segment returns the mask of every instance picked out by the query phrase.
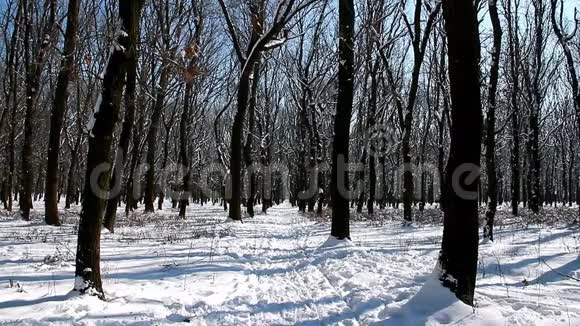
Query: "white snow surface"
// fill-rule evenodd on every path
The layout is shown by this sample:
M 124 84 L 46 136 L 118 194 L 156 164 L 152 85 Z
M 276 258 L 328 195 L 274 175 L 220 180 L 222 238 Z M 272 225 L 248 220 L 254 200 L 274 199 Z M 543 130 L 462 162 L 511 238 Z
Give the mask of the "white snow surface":
M 351 241 L 340 241 L 329 237 L 330 223 L 326 220 L 309 218 L 288 205 L 277 206 L 242 223 L 224 223 L 226 214 L 220 206 L 189 206 L 186 220 L 177 219 L 177 211 L 166 206 L 163 211 L 152 214 L 134 213 L 127 217 L 119 209 L 119 224 L 114 233 L 102 233 L 101 265 L 106 301 L 71 291 L 75 285 L 74 264 L 79 206 L 64 212 L 64 227 L 50 227 L 43 224 L 42 202 L 36 202 L 32 222 L 25 222 L 3 210 L 0 214 L 0 325 L 163 325 L 187 322 L 194 325 L 580 325 L 580 283 L 564 275 L 580 278 L 580 240 L 577 226 L 523 226 L 519 223 L 505 224 L 495 230 L 495 242 L 480 245 L 475 308 L 463 304 L 441 285 L 434 273 L 442 231 L 440 223 L 422 223 L 413 228 L 403 227 L 400 220 L 360 221 L 351 223 Z

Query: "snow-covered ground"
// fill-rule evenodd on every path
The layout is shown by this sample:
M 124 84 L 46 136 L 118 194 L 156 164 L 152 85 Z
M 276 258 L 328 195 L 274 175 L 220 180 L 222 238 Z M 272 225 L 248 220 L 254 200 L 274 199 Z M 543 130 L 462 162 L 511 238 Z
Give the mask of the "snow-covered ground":
M 401 214 L 394 210 L 387 210 L 379 221 L 360 221 L 351 223 L 352 243 L 328 241 L 329 221 L 313 220 L 297 213 L 297 209 L 284 205 L 272 208 L 267 215 L 259 215 L 242 223 L 225 223 L 226 215 L 219 206 L 190 206 L 186 221 L 178 220 L 176 211 L 168 207 L 152 215 L 137 214 L 121 219 L 115 234 L 103 233 L 101 266 L 107 301 L 101 301 L 94 297 L 72 295 L 77 216 L 78 207 L 64 214 L 65 226 L 57 228 L 42 225 L 41 203 L 37 201 L 32 223 L 26 223 L 2 211 L 0 219 L 0 324 L 159 325 L 187 322 L 199 325 L 439 325 L 580 325 L 580 281 L 580 243 L 578 227 L 567 227 L 562 224 L 535 226 L 516 220 L 505 220 L 496 230 L 494 243 L 481 245 L 475 310 L 462 304 L 429 277 L 435 266 L 442 230 L 439 223 L 423 222 L 413 227 L 403 227 L 400 221 L 390 219 Z

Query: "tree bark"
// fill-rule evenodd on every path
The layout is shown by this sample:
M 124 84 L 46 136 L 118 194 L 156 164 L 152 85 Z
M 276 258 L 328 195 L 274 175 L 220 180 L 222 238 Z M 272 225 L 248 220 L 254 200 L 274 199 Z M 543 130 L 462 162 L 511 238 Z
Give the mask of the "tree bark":
M 82 140 L 84 136 L 83 130 L 82 119 L 83 112 L 80 101 L 77 101 L 77 114 L 76 112 L 77 134 L 73 147 L 71 150 L 70 156 L 71 156 L 69 168 L 67 176 L 66 198 L 65 201 L 65 209 L 70 209 L 72 203 L 76 202 L 77 194 L 77 166 L 79 159 L 79 152 Z M 76 94 L 77 98 L 80 98 L 81 92 L 81 87 L 79 83 L 77 83 L 76 88 Z
M 126 84 L 124 100 L 125 110 L 116 158 L 113 170 L 113 182 L 123 182 L 123 177 L 122 172 L 128 159 L 128 152 L 135 119 L 136 103 L 136 97 L 138 54 L 137 44 L 139 43 L 139 23 L 140 17 L 136 15 L 132 15 L 128 26 L 129 42 L 135 47 L 127 52 L 127 61 Z M 117 209 L 122 194 L 118 194 L 108 200 L 104 217 L 104 226 L 113 234 Z M 138 143 L 133 146 L 138 146 Z M 119 184 L 118 187 L 123 187 Z
M 32 142 L 33 122 L 40 85 L 40 79 L 42 71 L 53 41 L 53 31 L 55 22 L 56 8 L 56 0 L 48 0 L 47 3 L 49 12 L 47 21 L 43 29 L 43 39 L 35 56 L 31 63 L 31 51 L 30 47 L 32 28 L 32 12 L 30 12 L 29 3 L 25 0 L 24 3 L 24 10 L 26 22 L 24 41 L 24 48 L 25 65 L 27 70 L 26 75 L 26 107 L 24 121 L 24 137 L 21 158 L 21 162 L 20 205 L 20 211 L 23 219 L 30 220 L 30 211 L 32 207 L 33 168 L 32 164 L 33 158 Z
M 136 124 L 133 131 L 131 157 L 129 172 L 126 184 L 126 203 L 125 212 L 127 216 L 131 210 L 137 209 L 138 198 L 139 194 L 135 195 L 135 183 L 140 184 L 141 180 L 135 180 L 134 178 L 136 169 L 141 157 L 141 144 L 140 140 L 143 133 L 144 117 L 145 113 L 143 112 L 141 103 L 139 102 L 135 105 L 138 109 L 134 112 L 138 115 Z
M 69 0 L 62 62 L 58 77 L 50 120 L 50 126 L 45 187 L 45 222 L 49 225 L 61 225 L 57 208 L 58 196 L 58 170 L 60 146 L 60 135 L 61 133 L 68 100 L 68 89 L 69 81 L 74 72 L 75 54 L 77 42 L 79 8 L 80 4 L 80 0 Z
M 350 120 L 351 120 L 354 91 L 354 44 L 355 10 L 353 0 L 341 0 L 339 4 L 339 58 L 338 81 L 338 94 L 334 124 L 334 137 L 332 157 L 331 195 L 332 213 L 331 235 L 340 240 L 350 238 L 350 228 L 349 224 L 350 216 L 348 195 L 345 193 L 349 188 L 348 174 L 346 166 L 349 161 Z
M 520 62 L 519 49 L 519 35 L 518 33 L 519 27 L 517 14 L 512 14 L 512 2 L 507 0 L 506 12 L 508 23 L 509 62 L 510 68 L 509 70 L 511 82 L 510 97 L 511 121 L 512 149 L 510 158 L 511 176 L 511 200 L 512 214 L 518 217 L 518 210 L 520 199 L 520 144 L 519 102 L 518 97 L 520 92 L 519 69 Z
M 113 48 L 106 67 L 98 109 L 94 112 L 94 123 L 92 127 L 89 143 L 83 200 L 79 226 L 74 289 L 82 294 L 92 294 L 104 300 L 100 271 L 100 237 L 103 213 L 105 208 L 104 196 L 109 188 L 111 174 L 110 170 L 111 162 L 111 150 L 113 138 L 113 134 L 118 118 L 129 58 L 136 45 L 132 43 L 128 35 L 132 21 L 140 16 L 142 2 L 137 0 L 119 2 L 119 15 L 122 22 L 122 31 L 116 35 L 116 42 L 122 46 Z M 101 173 L 96 180 L 92 180 L 96 168 L 106 163 L 110 169 Z
M 241 163 L 243 128 L 250 88 L 250 69 L 244 70 L 239 80 L 237 102 L 238 109 L 235 115 L 232 129 L 231 140 L 230 172 L 231 174 L 231 195 L 229 213 L 229 217 L 233 220 L 241 220 Z
M 246 209 L 249 216 L 254 218 L 254 205 L 256 193 L 256 175 L 257 171 L 254 171 L 252 167 L 253 162 L 252 157 L 253 143 L 255 120 L 255 114 L 260 72 L 260 58 L 254 64 L 252 76 L 253 76 L 252 83 L 251 93 L 248 106 L 249 111 L 248 124 L 248 132 L 245 145 L 244 144 L 243 154 L 248 176 L 248 195 L 246 203 Z
M 487 103 L 488 108 L 486 119 L 486 165 L 488 182 L 487 187 L 487 207 L 483 237 L 493 241 L 493 228 L 495 215 L 497 207 L 497 186 L 496 163 L 496 139 L 495 130 L 496 120 L 495 116 L 496 108 L 496 97 L 499 74 L 499 64 L 501 49 L 502 31 L 498 13 L 497 0 L 489 0 L 488 3 L 493 31 L 493 47 L 490 71 L 490 76 Z
M 478 220 L 477 187 L 479 177 L 482 121 L 479 70 L 480 47 L 477 14 L 472 1 L 456 0 L 447 0 L 442 2 L 448 43 L 448 56 L 452 111 L 451 115 L 452 123 L 450 130 L 451 140 L 450 151 L 445 179 L 445 191 L 444 226 L 442 247 L 439 258 L 440 278 L 443 285 L 448 288 L 464 303 L 472 306 L 476 279 L 478 252 Z
M 169 77 L 168 66 L 168 62 L 163 61 L 161 70 L 161 74 L 150 125 L 147 137 L 147 150 L 146 161 L 148 165 L 148 169 L 146 175 L 146 185 L 144 203 L 145 201 L 145 212 L 154 212 L 155 186 L 155 157 L 158 138 L 157 140 L 158 131 L 165 100 L 166 92 Z
M 378 60 L 369 66 L 371 69 L 371 86 L 369 102 L 369 110 L 367 120 L 367 130 L 372 130 L 375 128 L 378 97 L 378 78 L 377 78 L 379 67 L 379 62 Z M 383 155 L 377 151 L 382 149 L 372 147 L 373 142 L 371 139 L 370 144 L 371 147 L 368 159 L 368 163 L 369 172 L 368 176 L 369 180 L 369 196 L 367 202 L 367 211 L 369 215 L 374 215 L 374 207 L 376 188 L 377 175 L 376 172 L 376 155 Z
M 190 104 L 192 96 L 193 80 L 186 81 L 184 99 L 184 104 L 179 127 L 180 147 L 179 155 L 182 165 L 186 170 L 183 178 L 182 193 L 180 196 L 179 207 L 179 217 L 183 219 L 185 218 L 186 209 L 189 204 L 189 195 L 190 173 L 189 160 L 187 150 L 188 123 L 190 114 Z

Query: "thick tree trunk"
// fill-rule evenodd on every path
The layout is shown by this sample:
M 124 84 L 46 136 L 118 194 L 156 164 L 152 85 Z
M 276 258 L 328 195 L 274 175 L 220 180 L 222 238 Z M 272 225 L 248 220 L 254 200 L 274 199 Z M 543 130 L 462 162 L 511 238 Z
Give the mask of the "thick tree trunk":
M 448 287 L 460 300 L 472 306 L 476 279 L 478 252 L 478 221 L 477 188 L 479 177 L 482 121 L 479 76 L 479 54 L 480 48 L 477 15 L 472 1 L 456 0 L 443 1 L 445 27 L 448 39 L 448 58 L 452 109 L 451 116 L 452 124 L 450 129 L 451 141 L 450 151 L 445 181 L 444 229 L 443 234 L 442 247 L 439 258 L 440 276 L 443 286 Z
M 92 176 L 98 166 L 104 163 L 111 165 L 111 151 L 114 129 L 118 118 L 129 58 L 136 45 L 131 43 L 128 33 L 132 19 L 139 19 L 141 4 L 139 0 L 119 2 L 119 15 L 122 22 L 122 29 L 117 36 L 117 41 L 122 47 L 112 50 L 105 72 L 100 100 L 93 116 L 94 122 L 89 140 L 89 146 L 85 179 L 84 193 L 80 218 L 76 259 L 75 280 L 74 290 L 83 294 L 87 293 L 104 299 L 100 271 L 100 238 L 102 219 L 105 207 L 105 201 L 104 196 L 109 188 L 111 171 L 105 171 L 98 176 L 97 180 Z
M 251 68 L 247 68 L 241 75 L 238 87 L 237 104 L 237 111 L 235 115 L 232 129 L 231 140 L 230 170 L 231 176 L 231 195 L 229 211 L 229 217 L 233 220 L 241 220 L 241 198 L 242 194 L 241 183 L 241 172 L 243 127 L 250 89 L 251 73 Z
M 334 127 L 334 139 L 332 157 L 331 195 L 332 209 L 332 216 L 331 235 L 339 239 L 350 238 L 350 224 L 349 197 L 347 193 L 349 188 L 348 175 L 346 166 L 349 161 L 349 154 L 350 122 L 352 113 L 354 82 L 354 44 L 355 10 L 353 0 L 344 0 L 339 2 L 339 59 L 338 82 L 338 94 Z
M 60 146 L 60 137 L 68 100 L 68 83 L 74 72 L 75 54 L 77 41 L 79 8 L 80 4 L 80 0 L 69 0 L 67 18 L 67 23 L 64 44 L 63 56 L 57 82 L 51 115 L 47 161 L 47 166 L 45 186 L 45 222 L 50 225 L 60 225 L 60 221 L 57 208 L 58 196 L 57 186 L 59 181 L 58 178 L 58 169 Z
M 438 124 L 438 152 L 437 159 L 439 178 L 439 199 L 440 209 L 443 210 L 444 195 L 445 189 L 444 190 L 445 170 L 445 158 L 444 141 L 446 120 L 449 118 L 449 99 L 446 86 L 442 86 L 442 94 L 443 102 L 442 111 L 440 112 Z M 440 70 L 438 73 L 440 78 L 439 85 L 446 85 L 446 67 L 445 69 L 446 61 L 445 62 L 446 41 L 444 37 L 440 57 Z

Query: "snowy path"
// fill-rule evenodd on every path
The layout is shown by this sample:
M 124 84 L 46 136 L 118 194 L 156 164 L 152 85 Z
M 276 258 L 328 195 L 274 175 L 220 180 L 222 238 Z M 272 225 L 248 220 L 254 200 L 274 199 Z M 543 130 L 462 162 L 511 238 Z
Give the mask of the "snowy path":
M 133 216 L 122 221 L 115 234 L 103 234 L 102 265 L 104 287 L 109 302 L 102 302 L 94 298 L 74 297 L 69 294 L 73 281 L 75 242 L 75 215 L 71 211 L 63 228 L 50 228 L 38 222 L 27 223 L 8 216 L 0 218 L 0 324 L 86 324 L 155 325 L 187 322 L 200 325 L 399 325 L 402 321 L 410 325 L 439 324 L 480 325 L 485 319 L 488 325 L 580 325 L 580 283 L 551 271 L 547 264 L 563 274 L 580 277 L 578 229 L 564 228 L 529 228 L 507 227 L 497 230 L 496 243 L 482 245 L 476 298 L 479 308 L 455 319 L 434 312 L 436 305 L 421 307 L 423 314 L 432 318 L 405 315 L 405 305 L 428 279 L 436 261 L 441 232 L 441 226 L 401 227 L 399 222 L 386 222 L 382 225 L 360 222 L 352 224 L 353 245 L 340 247 L 327 242 L 330 225 L 309 220 L 288 206 L 273 207 L 267 215 L 260 215 L 241 224 L 223 223 L 226 214 L 217 206 L 193 206 L 186 221 L 176 220 L 176 211 L 166 208 L 162 214 Z M 41 215 L 37 212 L 34 220 L 41 221 Z

